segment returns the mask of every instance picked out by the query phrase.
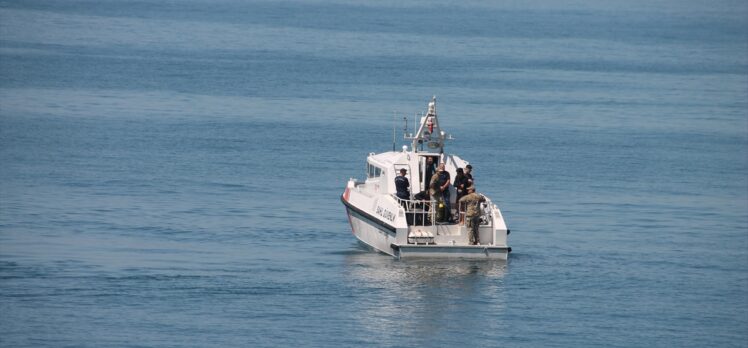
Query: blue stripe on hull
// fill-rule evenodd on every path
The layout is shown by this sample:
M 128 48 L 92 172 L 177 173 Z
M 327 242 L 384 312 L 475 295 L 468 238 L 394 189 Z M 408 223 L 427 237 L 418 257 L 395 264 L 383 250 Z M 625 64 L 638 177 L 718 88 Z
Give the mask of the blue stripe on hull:
M 396 236 L 396 228 L 380 220 L 358 208 L 343 199 L 341 195 L 341 200 L 347 209 L 349 214 L 355 216 L 360 219 L 375 227 L 391 236 Z

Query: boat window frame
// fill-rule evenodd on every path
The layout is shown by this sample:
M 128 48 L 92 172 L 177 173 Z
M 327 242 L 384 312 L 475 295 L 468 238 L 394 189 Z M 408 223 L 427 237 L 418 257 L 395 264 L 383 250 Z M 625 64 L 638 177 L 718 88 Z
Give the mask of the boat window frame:
M 367 168 L 366 173 L 367 175 L 367 179 L 375 179 L 381 177 L 384 171 L 384 169 L 376 165 L 367 162 Z
M 421 190 L 425 191 L 429 191 L 429 183 L 425 183 L 426 175 L 426 158 L 431 156 L 434 160 L 434 166 L 437 167 L 440 162 L 441 158 L 441 154 L 429 153 L 419 154 L 418 164 L 419 168 L 419 186 L 421 186 Z

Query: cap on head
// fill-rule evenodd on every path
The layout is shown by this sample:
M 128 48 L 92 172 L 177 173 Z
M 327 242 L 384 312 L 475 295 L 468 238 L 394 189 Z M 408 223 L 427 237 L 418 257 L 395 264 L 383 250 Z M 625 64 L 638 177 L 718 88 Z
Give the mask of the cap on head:
M 464 168 L 466 168 L 472 170 L 473 167 L 469 164 Z

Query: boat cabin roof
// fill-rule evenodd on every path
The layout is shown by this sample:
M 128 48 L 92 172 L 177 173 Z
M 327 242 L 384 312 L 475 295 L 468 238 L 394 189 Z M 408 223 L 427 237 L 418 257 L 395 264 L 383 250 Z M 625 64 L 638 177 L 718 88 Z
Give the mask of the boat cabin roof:
M 439 154 L 423 152 L 402 151 L 400 152 L 387 152 L 376 154 L 370 154 L 367 159 L 367 164 L 375 166 L 381 169 L 381 176 L 387 180 L 387 182 L 384 187 L 386 192 L 395 193 L 394 180 L 395 176 L 399 175 L 398 171 L 401 168 L 409 169 L 406 175 L 411 182 L 411 191 L 415 193 L 426 189 L 427 183 L 423 182 L 425 171 L 425 157 L 435 157 L 434 163 L 439 163 L 444 162 L 446 171 L 449 172 L 452 178 L 456 178 L 456 169 L 465 167 L 468 162 L 455 155 Z M 378 173 L 369 179 L 381 180 Z

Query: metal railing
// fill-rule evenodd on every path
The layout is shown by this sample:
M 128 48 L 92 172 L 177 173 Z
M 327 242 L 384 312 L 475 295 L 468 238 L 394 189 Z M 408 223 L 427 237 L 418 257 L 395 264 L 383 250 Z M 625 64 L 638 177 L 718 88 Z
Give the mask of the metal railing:
M 396 199 L 398 203 L 405 211 L 407 223 L 410 226 L 429 226 L 434 225 L 436 218 L 436 211 L 435 207 L 438 202 L 435 200 L 420 200 L 402 199 L 393 194 L 392 197 Z
M 402 199 L 393 194 L 391 195 L 405 211 L 408 226 L 429 226 L 440 223 L 436 221 L 436 208 L 438 201 L 434 200 L 420 200 Z M 490 200 L 486 197 L 482 195 L 487 200 L 481 204 L 480 208 L 481 214 L 481 225 L 488 226 L 492 225 L 492 220 L 491 216 L 492 210 Z M 466 210 L 467 204 L 457 202 L 457 225 L 467 225 Z

